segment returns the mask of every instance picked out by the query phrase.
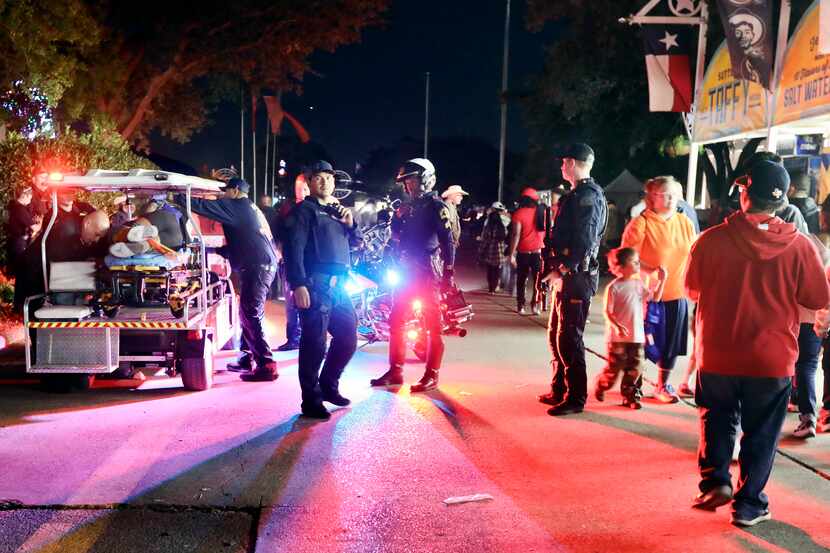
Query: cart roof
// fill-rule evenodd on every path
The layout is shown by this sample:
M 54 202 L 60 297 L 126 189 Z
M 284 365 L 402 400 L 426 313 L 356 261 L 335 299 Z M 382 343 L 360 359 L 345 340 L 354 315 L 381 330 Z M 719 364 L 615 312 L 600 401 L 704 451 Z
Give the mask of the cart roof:
M 48 180 L 50 186 L 80 188 L 92 191 L 126 191 L 139 192 L 143 191 L 152 192 L 166 191 L 183 192 L 190 186 L 192 193 L 217 193 L 221 191 L 224 183 L 218 181 L 164 171 L 140 169 L 125 171 L 91 169 L 84 175 L 62 175 L 50 174 Z

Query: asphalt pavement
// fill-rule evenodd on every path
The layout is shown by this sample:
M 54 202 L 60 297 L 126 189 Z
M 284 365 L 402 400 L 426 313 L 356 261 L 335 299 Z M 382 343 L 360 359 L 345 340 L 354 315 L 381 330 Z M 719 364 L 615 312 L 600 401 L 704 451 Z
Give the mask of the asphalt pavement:
M 354 404 L 336 411 L 328 423 L 300 419 L 296 352 L 279 354 L 280 378 L 274 383 L 243 383 L 232 373 L 220 372 L 213 390 L 197 393 L 182 390 L 178 379 L 150 380 L 136 390 L 99 389 L 55 396 L 18 380 L 0 380 L 0 552 L 294 552 L 673 551 L 796 551 L 800 553 L 830 551 L 830 433 L 805 442 L 785 437 L 796 426 L 796 415 L 790 415 L 768 490 L 773 520 L 746 531 L 730 525 L 728 507 L 711 514 L 689 508 L 696 491 L 697 414 L 692 404 L 663 405 L 647 399 L 641 411 L 623 409 L 616 390 L 602 404 L 590 399 L 584 414 L 552 419 L 535 396 L 546 391 L 550 379 L 544 317 L 518 316 L 511 297 L 482 293 L 480 275 L 468 270 L 461 279 L 477 312 L 466 338 L 449 337 L 439 391 L 413 396 L 407 388 L 379 390 L 368 387 L 368 380 L 386 370 L 386 344 L 362 347 L 343 377 L 342 391 Z M 603 352 L 601 304 L 594 300 L 586 337 L 589 348 Z M 270 304 L 268 327 L 274 347 L 283 341 L 281 304 Z M 448 506 L 446 498 L 488 493 L 491 499 Z M 405 371 L 408 383 L 419 379 L 424 366 L 413 359 Z M 590 377 L 597 374 L 604 362 L 589 353 Z

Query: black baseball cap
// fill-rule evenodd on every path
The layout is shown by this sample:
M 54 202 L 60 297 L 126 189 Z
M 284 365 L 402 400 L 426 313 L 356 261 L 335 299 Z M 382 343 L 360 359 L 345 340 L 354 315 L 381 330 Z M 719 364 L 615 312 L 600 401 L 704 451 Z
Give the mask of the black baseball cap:
M 752 198 L 774 202 L 781 201 L 785 197 L 790 185 L 790 177 L 784 167 L 774 162 L 765 160 L 757 163 L 752 166 L 747 176 L 745 187 L 750 197 Z
M 233 188 L 239 189 L 240 192 L 246 194 L 250 191 L 250 185 L 244 180 L 235 176 L 234 178 L 229 179 L 224 189 Z
M 558 151 L 556 157 L 563 159 L 568 159 L 566 158 L 574 159 L 578 161 L 586 162 L 596 157 L 592 148 L 586 144 L 582 143 L 572 143 Z
M 334 174 L 334 169 L 332 165 L 328 162 L 324 160 L 320 160 L 313 162 L 309 168 L 308 173 L 312 175 L 322 173 L 327 173 Z

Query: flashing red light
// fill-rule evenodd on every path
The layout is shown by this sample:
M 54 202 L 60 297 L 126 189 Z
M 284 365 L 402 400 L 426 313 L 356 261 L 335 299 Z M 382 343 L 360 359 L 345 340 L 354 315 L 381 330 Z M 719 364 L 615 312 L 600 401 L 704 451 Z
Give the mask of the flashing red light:
M 50 181 L 57 182 L 63 181 L 64 177 L 63 173 L 59 172 L 50 172 L 48 176 L 48 180 Z
M 192 341 L 198 341 L 202 339 L 202 331 L 200 330 L 191 330 L 186 333 L 186 336 L 187 340 Z
M 413 310 L 416 311 L 421 311 L 422 307 L 422 303 L 421 300 L 417 299 L 413 301 L 412 306 Z
M 419 335 L 418 331 L 413 329 L 407 332 L 407 338 L 412 341 L 417 340 Z

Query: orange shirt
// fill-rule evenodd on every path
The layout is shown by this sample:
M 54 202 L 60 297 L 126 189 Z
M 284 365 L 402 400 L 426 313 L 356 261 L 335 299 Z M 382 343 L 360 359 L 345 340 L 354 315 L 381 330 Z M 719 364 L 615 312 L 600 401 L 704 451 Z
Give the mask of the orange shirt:
M 654 268 L 665 266 L 668 273 L 662 299 L 668 301 L 684 298 L 684 277 L 691 247 L 696 237 L 693 225 L 689 219 L 681 213 L 676 213 L 667 220 L 650 210 L 646 210 L 639 216 L 631 220 L 626 227 L 622 239 L 621 247 L 631 247 L 638 251 L 642 263 Z

